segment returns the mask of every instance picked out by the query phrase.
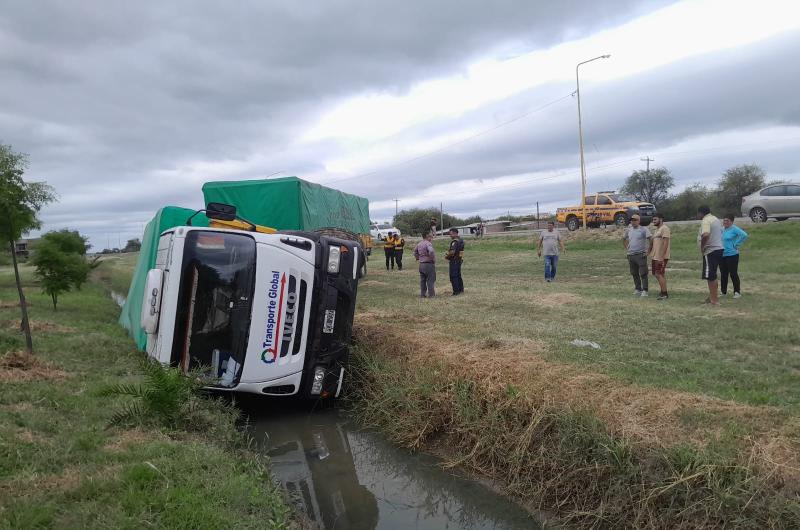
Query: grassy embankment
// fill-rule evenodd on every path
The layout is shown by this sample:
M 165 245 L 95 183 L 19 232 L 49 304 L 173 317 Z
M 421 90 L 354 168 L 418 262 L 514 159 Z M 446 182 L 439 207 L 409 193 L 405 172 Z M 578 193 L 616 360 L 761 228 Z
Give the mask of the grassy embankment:
M 33 364 L 23 357 L 1 357 L 0 368 L 0 528 L 286 528 L 291 525 L 289 511 L 279 490 L 273 485 L 264 462 L 247 450 L 245 441 L 235 428 L 235 413 L 219 403 L 193 396 L 170 428 L 147 421 L 135 425 L 108 426 L 113 416 L 129 400 L 102 396 L 100 390 L 116 383 L 139 384 L 143 382 L 142 358 L 117 322 L 118 310 L 104 286 L 92 281 L 79 292 L 64 295 L 54 313 L 47 297 L 41 294 L 28 267 L 22 269 L 33 325 L 36 356 Z M 12 271 L 6 266 L 0 272 L 0 354 L 24 349 Z M 122 256 L 102 265 L 96 272 L 112 288 L 126 294 L 134 257 Z
M 551 512 L 579 526 L 618 527 L 800 527 L 800 224 L 786 222 L 748 227 L 752 237 L 742 251 L 743 299 L 724 299 L 718 309 L 702 304 L 705 294 L 694 238 L 696 227 L 675 227 L 669 286 L 672 298 L 666 302 L 632 297 L 633 287 L 617 232 L 598 230 L 569 238 L 555 284 L 543 282 L 543 265 L 532 250 L 532 239 L 506 236 L 467 241 L 464 296 L 451 298 L 445 262 L 439 264 L 439 298 L 419 300 L 414 259 L 406 252 L 406 272 L 385 272 L 377 254 L 359 293 L 356 336 L 360 345 L 354 364 L 357 378 L 350 391 L 362 423 L 382 429 L 395 441 L 409 447 L 443 451 L 450 462 L 464 465 L 499 482 L 506 490 L 534 507 Z M 573 338 L 598 342 L 600 350 L 570 345 Z M 446 242 L 435 245 L 442 256 Z

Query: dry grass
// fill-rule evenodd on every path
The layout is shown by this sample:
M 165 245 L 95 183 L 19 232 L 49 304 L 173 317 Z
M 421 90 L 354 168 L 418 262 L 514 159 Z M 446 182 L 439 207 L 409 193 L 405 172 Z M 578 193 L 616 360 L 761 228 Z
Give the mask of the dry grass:
M 76 329 L 68 326 L 46 321 L 34 320 L 29 321 L 32 332 L 59 333 L 71 333 L 76 331 Z M 20 319 L 8 321 L 7 329 L 21 332 L 22 328 L 22 324 Z
M 42 380 L 52 380 L 56 381 L 70 378 L 71 374 L 57 368 L 48 363 L 42 361 L 35 356 L 23 351 L 12 351 L 7 353 L 0 358 L 0 381 L 7 382 L 12 382 Z
M 787 419 L 778 410 L 744 405 L 714 398 L 673 391 L 657 391 L 626 384 L 568 365 L 546 361 L 538 355 L 545 346 L 534 340 L 492 338 L 473 343 L 457 341 L 422 324 L 411 333 L 398 331 L 405 324 L 401 315 L 390 316 L 402 325 L 390 330 L 377 324 L 388 317 L 376 311 L 359 315 L 355 331 L 361 353 L 354 399 L 358 401 L 359 415 L 366 424 L 384 430 L 394 441 L 410 448 L 446 449 L 447 465 L 463 465 L 504 485 L 507 492 L 538 509 L 552 511 L 581 526 L 596 527 L 627 526 L 649 528 L 725 526 L 737 518 L 729 510 L 741 510 L 741 522 L 780 526 L 787 516 L 783 511 L 773 514 L 769 503 L 748 501 L 748 497 L 767 495 L 786 500 L 800 491 L 799 446 L 774 426 Z M 755 431 L 732 442 L 725 431 L 726 420 L 745 417 Z M 693 414 L 714 419 L 689 426 L 681 418 Z M 381 352 L 378 357 L 362 352 Z

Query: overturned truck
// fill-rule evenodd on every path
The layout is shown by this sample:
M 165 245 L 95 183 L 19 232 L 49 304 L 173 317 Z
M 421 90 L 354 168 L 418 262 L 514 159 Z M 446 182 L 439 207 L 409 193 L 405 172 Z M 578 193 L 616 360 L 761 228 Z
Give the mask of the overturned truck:
M 213 388 L 266 395 L 323 398 L 339 396 L 346 373 L 358 282 L 365 258 L 362 246 L 358 242 L 308 230 L 285 229 L 262 226 L 238 212 L 233 205 L 209 201 L 206 210 L 197 212 L 175 207 L 163 208 L 147 227 L 135 275 L 120 319 L 149 356 L 165 364 L 180 367 L 184 372 L 199 371 L 211 377 Z M 269 186 L 249 187 L 249 197 L 269 191 Z M 259 221 L 269 222 L 269 216 L 259 215 Z

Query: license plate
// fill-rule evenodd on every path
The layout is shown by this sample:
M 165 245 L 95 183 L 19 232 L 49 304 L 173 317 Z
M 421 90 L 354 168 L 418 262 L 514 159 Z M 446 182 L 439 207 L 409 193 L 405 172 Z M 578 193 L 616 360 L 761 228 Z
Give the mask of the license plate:
M 335 315 L 336 311 L 328 309 L 329 310 L 325 310 L 324 322 L 323 329 L 323 333 L 329 334 L 333 333 L 334 329 Z

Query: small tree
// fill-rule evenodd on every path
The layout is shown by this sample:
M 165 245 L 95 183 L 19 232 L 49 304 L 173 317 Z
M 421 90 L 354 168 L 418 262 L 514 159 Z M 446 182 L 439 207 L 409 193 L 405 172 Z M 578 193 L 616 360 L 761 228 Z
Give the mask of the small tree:
M 648 202 L 657 205 L 664 201 L 669 195 L 669 191 L 674 185 L 674 180 L 670 172 L 666 168 L 662 167 L 649 170 L 638 170 L 633 172 L 627 179 L 620 191 L 625 194 L 631 195 L 640 201 Z
M 44 235 L 35 252 L 32 261 L 36 269 L 36 274 L 39 278 L 44 292 L 50 296 L 55 310 L 57 309 L 58 298 L 60 294 L 70 291 L 73 287 L 79 289 L 87 280 L 90 267 L 85 258 L 85 239 L 77 232 L 64 230 L 56 232 L 51 232 Z
M 52 187 L 42 182 L 25 182 L 22 178 L 28 162 L 25 154 L 14 152 L 11 146 L 0 144 L 0 237 L 9 244 L 21 310 L 21 322 L 26 339 L 26 346 L 29 353 L 33 353 L 33 348 L 26 303 L 20 279 L 16 255 L 15 242 L 23 233 L 39 227 L 41 224 L 37 217 L 38 213 L 43 206 L 55 200 L 55 194 Z
M 754 164 L 746 164 L 731 168 L 725 171 L 722 177 L 718 182 L 718 189 L 720 206 L 726 211 L 738 211 L 741 206 L 741 199 L 765 186 L 766 173 L 763 169 Z

